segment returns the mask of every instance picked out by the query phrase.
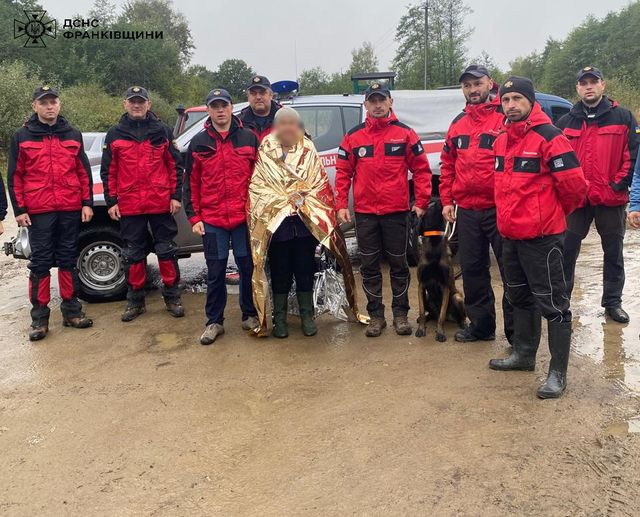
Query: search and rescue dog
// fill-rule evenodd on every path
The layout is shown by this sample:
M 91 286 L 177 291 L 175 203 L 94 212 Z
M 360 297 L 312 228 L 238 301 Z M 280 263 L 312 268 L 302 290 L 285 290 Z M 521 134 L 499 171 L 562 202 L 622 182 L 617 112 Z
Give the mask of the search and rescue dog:
M 415 333 L 415 337 L 424 337 L 426 333 L 426 325 L 428 320 L 437 320 L 436 341 L 443 342 L 447 339 L 444 329 L 444 325 L 447 320 L 454 321 L 463 329 L 465 325 L 466 317 L 463 295 L 457 290 L 453 268 L 453 257 L 448 238 L 445 232 L 445 223 L 442 214 L 442 205 L 438 198 L 431 202 L 427 211 L 418 223 L 418 231 L 422 242 L 419 262 L 417 270 L 419 295 L 419 309 L 418 328 Z

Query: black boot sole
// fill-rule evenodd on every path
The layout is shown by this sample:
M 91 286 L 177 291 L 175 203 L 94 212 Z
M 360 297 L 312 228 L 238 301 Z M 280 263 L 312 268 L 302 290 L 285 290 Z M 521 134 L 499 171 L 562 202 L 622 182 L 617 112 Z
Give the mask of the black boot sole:
M 490 362 L 489 364 L 489 368 L 495 371 L 521 371 L 530 372 L 535 371 L 535 365 L 532 366 L 528 366 L 530 365 L 518 367 L 519 366 L 513 367 L 503 367 L 495 365 Z

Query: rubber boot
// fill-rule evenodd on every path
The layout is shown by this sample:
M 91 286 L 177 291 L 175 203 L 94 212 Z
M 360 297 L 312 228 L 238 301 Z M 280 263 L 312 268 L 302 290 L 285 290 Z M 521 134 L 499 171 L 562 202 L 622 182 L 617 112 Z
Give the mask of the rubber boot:
M 535 370 L 536 356 L 541 337 L 541 317 L 539 312 L 514 308 L 514 328 L 512 350 L 509 356 L 504 359 L 494 359 L 490 360 L 489 365 L 491 369 L 503 371 L 519 370 L 522 371 L 531 371 Z
M 317 327 L 314 320 L 315 312 L 313 302 L 313 292 L 297 292 L 297 297 L 303 333 L 306 336 L 313 336 L 317 334 Z
M 565 390 L 566 386 L 566 376 L 570 351 L 571 332 L 572 332 L 571 322 L 549 322 L 548 327 L 548 334 L 549 348 L 551 356 L 547 380 L 541 385 L 537 391 L 537 396 L 542 399 L 555 398 L 559 398 Z
M 273 294 L 273 319 L 274 325 L 273 332 L 273 336 L 277 338 L 288 338 L 288 325 L 287 321 L 288 303 L 288 294 Z

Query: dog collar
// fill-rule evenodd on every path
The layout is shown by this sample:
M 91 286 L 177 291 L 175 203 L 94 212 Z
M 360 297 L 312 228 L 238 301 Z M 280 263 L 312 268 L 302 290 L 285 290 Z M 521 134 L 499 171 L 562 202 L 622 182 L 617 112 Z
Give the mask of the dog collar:
M 433 236 L 444 236 L 445 232 L 443 231 L 426 231 L 422 233 L 422 236 L 428 237 Z

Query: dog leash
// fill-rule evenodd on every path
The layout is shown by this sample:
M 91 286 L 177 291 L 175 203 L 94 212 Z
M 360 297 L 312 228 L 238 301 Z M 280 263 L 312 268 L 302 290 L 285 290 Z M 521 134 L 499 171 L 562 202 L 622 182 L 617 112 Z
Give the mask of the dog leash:
M 445 226 L 444 236 L 447 241 L 449 241 L 454 234 L 456 230 L 457 220 L 458 207 L 459 206 L 455 205 L 454 210 L 454 221 L 453 223 L 447 222 Z

